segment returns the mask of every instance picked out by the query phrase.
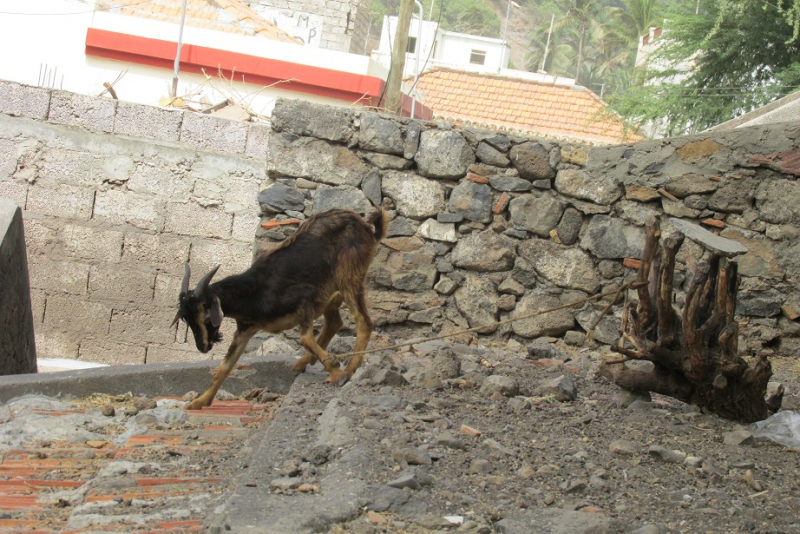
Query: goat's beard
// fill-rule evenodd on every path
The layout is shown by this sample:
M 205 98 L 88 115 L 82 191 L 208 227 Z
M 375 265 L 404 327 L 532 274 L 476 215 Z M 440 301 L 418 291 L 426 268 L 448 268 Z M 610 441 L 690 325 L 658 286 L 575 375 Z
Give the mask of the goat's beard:
M 217 343 L 222 341 L 223 337 L 223 336 L 221 332 L 217 332 L 213 337 L 211 341 L 213 342 L 211 343 Z

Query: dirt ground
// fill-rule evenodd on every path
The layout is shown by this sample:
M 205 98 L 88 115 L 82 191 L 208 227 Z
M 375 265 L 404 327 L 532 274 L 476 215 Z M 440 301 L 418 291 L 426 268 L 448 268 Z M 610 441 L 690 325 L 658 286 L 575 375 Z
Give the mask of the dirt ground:
M 639 401 L 596 375 L 599 352 L 566 347 L 559 341 L 557 359 L 533 360 L 502 348 L 452 347 L 461 362 L 460 375 L 438 383 L 423 371 L 441 364 L 425 350 L 408 351 L 369 367 L 353 381 L 359 395 L 396 395 L 409 403 L 401 413 L 366 406 L 359 414 L 363 440 L 370 440 L 383 460 L 364 467 L 371 472 L 359 474 L 381 485 L 412 468 L 430 476 L 430 484 L 407 492 L 427 503 L 427 513 L 417 516 L 389 511 L 367 512 L 356 520 L 333 528 L 337 532 L 432 532 L 448 530 L 509 533 L 540 532 L 732 533 L 737 532 L 782 533 L 800 532 L 800 455 L 780 445 L 729 433 L 749 428 L 706 414 L 671 398 L 653 395 L 651 402 Z M 788 391 L 783 406 L 797 410 L 800 387 L 800 366 L 795 359 L 773 357 L 774 380 L 783 383 Z M 560 403 L 550 394 L 540 394 L 540 383 L 563 375 L 571 379 L 577 390 L 577 399 Z M 376 368 L 390 364 L 399 372 L 415 376 L 409 385 L 390 386 L 369 380 Z M 513 377 L 519 386 L 518 393 L 492 394 L 480 385 L 491 375 Z M 415 467 L 393 453 L 406 446 L 428 453 L 432 462 Z

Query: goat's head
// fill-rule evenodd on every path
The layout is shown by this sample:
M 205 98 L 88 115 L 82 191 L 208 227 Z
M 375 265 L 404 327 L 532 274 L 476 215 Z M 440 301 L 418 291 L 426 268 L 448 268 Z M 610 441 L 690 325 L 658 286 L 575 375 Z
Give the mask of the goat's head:
M 179 297 L 179 309 L 172 324 L 173 326 L 181 319 L 187 323 L 192 331 L 198 350 L 203 353 L 209 352 L 215 343 L 222 340 L 222 336 L 219 331 L 223 316 L 219 299 L 209 291 L 209 284 L 219 267 L 215 267 L 200 280 L 194 290 L 189 290 L 189 284 L 191 271 L 188 262 L 185 266 L 185 272 Z

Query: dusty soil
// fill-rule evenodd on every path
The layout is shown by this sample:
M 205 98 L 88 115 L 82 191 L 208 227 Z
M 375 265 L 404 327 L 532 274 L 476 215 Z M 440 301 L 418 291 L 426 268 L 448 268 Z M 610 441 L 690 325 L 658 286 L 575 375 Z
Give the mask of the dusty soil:
M 372 445 L 379 461 L 361 466 L 369 472 L 358 475 L 381 486 L 411 471 L 430 475 L 432 484 L 406 492 L 428 506 L 381 510 L 382 506 L 367 505 L 376 511 L 333 529 L 337 532 L 430 532 L 452 528 L 473 532 L 629 532 L 648 533 L 671 532 L 800 532 L 800 484 L 798 477 L 799 454 L 773 442 L 725 443 L 729 432 L 748 429 L 674 400 L 654 395 L 650 403 L 635 399 L 595 374 L 601 353 L 565 347 L 559 341 L 557 359 L 530 360 L 527 355 L 499 347 L 484 349 L 455 345 L 443 351 L 454 353 L 462 365 L 460 375 L 438 381 L 432 377 L 448 366 L 448 358 L 436 355 L 443 347 L 422 347 L 366 364 L 363 374 L 356 375 L 347 397 L 402 397 L 402 410 L 367 401 L 354 415 L 361 437 Z M 800 370 L 796 360 L 774 357 L 774 378 L 788 388 L 784 406 L 797 410 Z M 563 402 L 537 390 L 542 382 L 561 376 L 570 377 L 577 389 L 577 399 Z M 491 394 L 480 386 L 492 374 L 515 378 L 520 391 Z M 376 372 L 389 366 L 411 378 L 411 384 L 392 386 Z M 410 447 L 429 455 L 432 461 L 404 459 L 397 451 Z M 460 527 L 450 524 L 443 516 L 454 516 Z M 468 436 L 462 424 L 480 433 Z M 650 448 L 664 447 L 659 455 Z

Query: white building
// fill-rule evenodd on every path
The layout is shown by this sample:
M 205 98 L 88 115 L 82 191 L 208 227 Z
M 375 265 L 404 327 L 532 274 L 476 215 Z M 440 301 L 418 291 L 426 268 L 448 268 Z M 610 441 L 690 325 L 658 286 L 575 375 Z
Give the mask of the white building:
M 404 78 L 413 77 L 416 72 L 435 67 L 452 67 L 478 72 L 498 72 L 508 67 L 511 47 L 504 40 L 454 32 L 441 29 L 437 23 L 432 21 L 423 21 L 421 27 L 418 18 L 412 18 L 409 30 L 409 37 L 404 74 Z M 388 69 L 391 62 L 391 48 L 394 44 L 398 20 L 397 16 L 384 17 L 379 48 L 371 54 L 373 58 Z
M 88 95 L 110 94 L 106 84 L 112 87 L 116 99 L 151 105 L 185 103 L 196 109 L 203 109 L 230 99 L 245 106 L 252 116 L 269 116 L 277 97 L 298 98 L 335 106 L 380 106 L 388 70 L 367 56 L 302 45 L 298 39 L 261 17 L 240 0 L 227 0 L 224 7 L 212 0 L 190 0 L 183 32 L 177 100 L 169 98 L 179 34 L 182 0 L 156 0 L 160 8 L 141 11 L 133 9 L 143 3 L 138 0 L 36 0 L 5 0 L 0 18 L 0 48 L 6 51 L 0 64 L 0 79 L 31 85 L 45 86 Z M 430 110 L 417 105 L 416 116 L 426 118 L 431 116 Z M 408 115 L 412 99 L 404 99 L 404 114 Z

